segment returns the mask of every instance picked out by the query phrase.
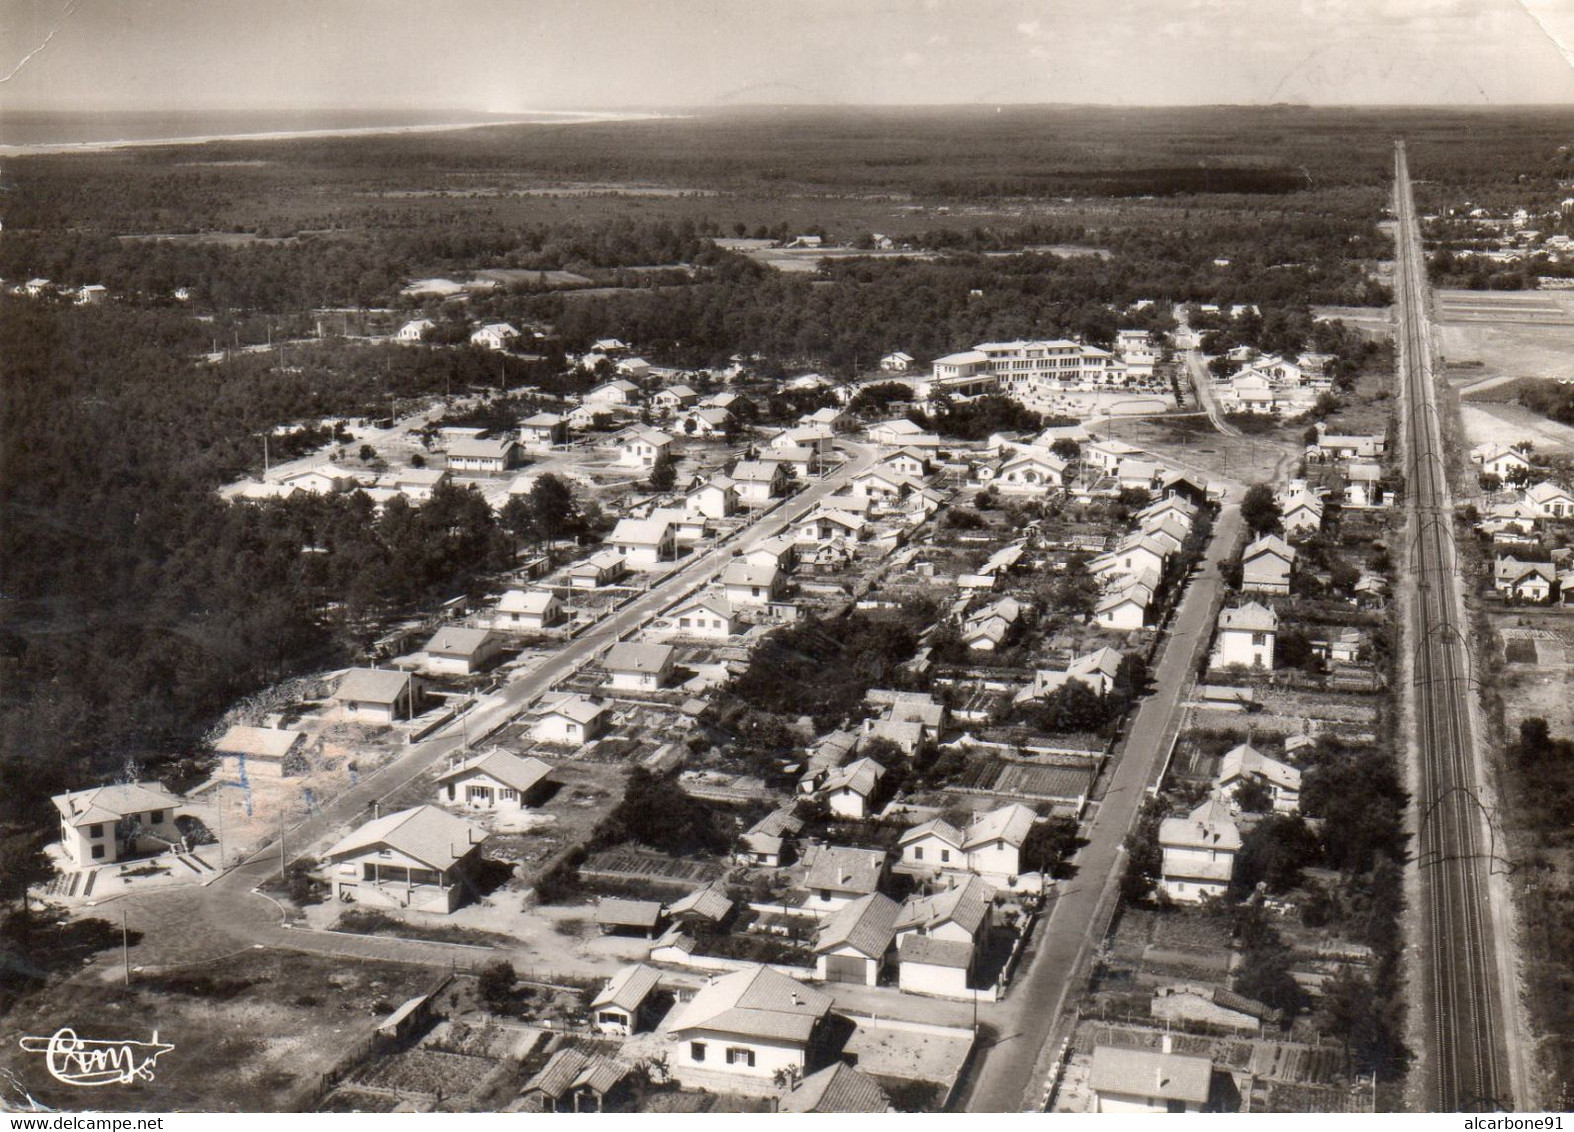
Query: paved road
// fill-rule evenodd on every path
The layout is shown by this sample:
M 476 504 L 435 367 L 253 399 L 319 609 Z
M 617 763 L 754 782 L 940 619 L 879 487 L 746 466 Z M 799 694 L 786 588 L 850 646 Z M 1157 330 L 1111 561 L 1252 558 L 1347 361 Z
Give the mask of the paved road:
M 1515 1087 L 1504 1037 L 1514 1031 L 1507 1025 L 1503 971 L 1513 972 L 1506 941 L 1494 924 L 1491 894 L 1491 837 L 1479 791 L 1484 778 L 1471 717 L 1471 675 L 1454 532 L 1453 504 L 1447 482 L 1447 461 L 1434 387 L 1428 287 L 1403 142 L 1396 145 L 1395 188 L 1399 258 L 1395 293 L 1403 415 L 1405 420 L 1408 538 L 1411 560 L 1405 574 L 1411 635 L 1416 644 L 1414 688 L 1419 754 L 1417 861 L 1421 883 L 1424 969 L 1420 978 L 1430 1046 L 1427 1078 L 1431 1111 L 1488 1111 L 1513 1107 Z
M 501 725 L 619 639 L 637 629 L 692 590 L 709 581 L 738 550 L 747 550 L 774 536 L 876 461 L 878 450 L 867 445 L 848 445 L 850 458 L 834 473 L 812 484 L 722 544 L 704 552 L 616 614 L 569 643 L 542 664 L 475 706 L 462 724 L 458 719 L 327 803 L 318 812 L 286 831 L 284 856 L 291 860 L 364 819 L 371 806 L 461 747 L 467 735 L 483 735 Z M 169 964 L 222 955 L 252 943 L 292 946 L 302 937 L 280 928 L 277 908 L 251 890 L 279 872 L 281 855 L 276 841 L 250 855 L 205 888 L 153 890 L 112 898 L 82 912 L 103 915 L 106 903 L 126 912 L 131 926 L 146 933 L 133 962 Z M 183 925 L 179 934 L 166 930 L 174 922 Z
M 1076 857 L 1077 877 L 1063 883 L 1043 925 L 1032 956 L 999 1015 L 997 1040 L 985 1049 L 959 1106 L 971 1112 L 1040 1111 L 1044 1061 L 1068 1031 L 1070 1019 L 1062 1016 L 1071 992 L 1085 977 L 1087 964 L 1113 911 L 1119 877 L 1124 867 L 1123 842 L 1158 776 L 1180 721 L 1179 701 L 1211 636 L 1223 587 L 1218 564 L 1238 552 L 1242 527 L 1236 502 L 1222 508 L 1204 563 L 1181 601 L 1153 676 L 1156 691 L 1141 703 L 1126 734 L 1105 795 L 1085 835 L 1089 841 Z

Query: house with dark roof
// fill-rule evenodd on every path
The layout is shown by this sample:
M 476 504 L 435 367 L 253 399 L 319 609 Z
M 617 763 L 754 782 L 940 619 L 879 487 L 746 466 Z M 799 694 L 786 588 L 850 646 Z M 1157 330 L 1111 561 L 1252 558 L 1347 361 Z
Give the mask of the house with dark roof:
M 613 689 L 633 691 L 654 691 L 663 687 L 671 675 L 674 665 L 674 649 L 669 645 L 638 642 L 618 642 L 604 656 L 602 666 L 608 674 L 608 686 Z
M 559 1047 L 541 1070 L 524 1084 L 521 1110 L 537 1112 L 600 1112 L 619 1108 L 628 1094 L 630 1067 L 606 1055 L 593 1053 L 574 1046 Z
M 641 964 L 633 964 L 619 969 L 599 991 L 590 1004 L 591 1023 L 600 1033 L 626 1037 L 648 1027 L 651 1021 L 651 999 L 658 986 L 660 975 L 654 968 Z
M 777 1073 L 811 1074 L 828 1059 L 827 1024 L 834 1003 L 830 995 L 762 965 L 715 978 L 677 1008 L 667 1031 L 673 1044 L 669 1065 L 672 1076 L 683 1086 L 767 1096 L 777 1093 Z
M 68 867 L 84 869 L 166 851 L 182 841 L 175 824 L 175 813 L 183 800 L 154 781 L 115 784 L 60 794 L 52 799 L 59 813 L 61 845 Z
M 323 854 L 336 899 L 344 903 L 445 914 L 455 911 L 471 888 L 470 875 L 487 835 L 483 829 L 436 806 L 426 805 L 382 816 L 359 827 Z
M 540 804 L 552 790 L 552 765 L 533 757 L 521 757 L 498 748 L 461 761 L 437 777 L 439 804 L 484 811 L 525 809 Z
M 816 975 L 820 980 L 874 986 L 893 955 L 895 936 L 895 923 L 901 906 L 880 892 L 873 892 L 845 905 L 821 923 L 813 949 L 816 959 Z
M 769 813 L 741 836 L 736 857 L 745 863 L 771 868 L 777 868 L 789 863 L 794 846 L 794 839 L 804 824 L 790 804 Z
M 462 675 L 471 675 L 482 671 L 496 661 L 503 648 L 503 639 L 487 629 L 450 625 L 439 629 L 425 645 L 426 665 L 431 671 Z
M 787 1087 L 778 1101 L 777 1111 L 785 1113 L 887 1113 L 895 1111 L 890 1098 L 875 1080 L 846 1062 L 837 1062 Z
M 947 997 L 967 997 L 975 965 L 989 945 L 992 924 L 990 912 L 994 889 L 978 876 L 969 875 L 937 893 L 910 896 L 901 908 L 895 925 L 899 968 L 898 984 L 904 991 Z
M 629 935 L 652 939 L 656 936 L 665 918 L 664 907 L 658 902 L 609 897 L 602 897 L 596 905 L 594 919 L 604 934 Z

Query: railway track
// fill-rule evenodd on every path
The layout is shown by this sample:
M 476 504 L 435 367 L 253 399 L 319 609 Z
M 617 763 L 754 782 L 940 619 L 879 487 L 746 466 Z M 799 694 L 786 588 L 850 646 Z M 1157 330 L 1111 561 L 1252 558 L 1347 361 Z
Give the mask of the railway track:
M 1458 572 L 1446 455 L 1433 381 L 1429 296 L 1403 141 L 1395 152 L 1395 208 L 1398 221 L 1395 295 L 1408 495 L 1411 581 L 1414 587 L 1415 703 L 1420 755 L 1417 846 L 1423 919 L 1421 991 L 1430 1049 L 1426 1063 L 1429 1105 L 1433 1111 L 1487 1111 L 1513 1108 L 1505 1047 L 1503 999 L 1487 888 L 1494 851 L 1477 791 L 1477 773 L 1469 701 L 1474 692 L 1460 598 L 1454 582 Z

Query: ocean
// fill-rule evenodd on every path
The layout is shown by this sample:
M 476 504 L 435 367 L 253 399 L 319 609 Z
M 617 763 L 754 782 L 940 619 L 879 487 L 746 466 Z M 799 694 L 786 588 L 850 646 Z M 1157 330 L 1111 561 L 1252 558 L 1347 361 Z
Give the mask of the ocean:
M 276 110 L 272 111 L 58 112 L 0 112 L 0 146 L 18 149 L 261 134 L 288 132 L 365 130 L 513 122 L 590 120 L 611 115 L 523 111 L 509 115 L 459 110 L 399 110 L 377 111 L 339 110 Z

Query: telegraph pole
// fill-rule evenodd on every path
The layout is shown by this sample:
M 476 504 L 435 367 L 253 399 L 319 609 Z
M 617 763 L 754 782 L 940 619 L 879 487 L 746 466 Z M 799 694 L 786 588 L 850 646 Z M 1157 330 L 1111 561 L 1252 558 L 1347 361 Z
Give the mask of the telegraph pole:
M 130 983 L 129 972 L 129 948 L 126 910 L 122 909 L 122 941 L 123 963 L 123 981 L 125 986 L 129 987 Z
M 286 857 L 284 811 L 284 807 L 281 802 L 279 813 L 279 876 L 284 879 L 286 869 Z

